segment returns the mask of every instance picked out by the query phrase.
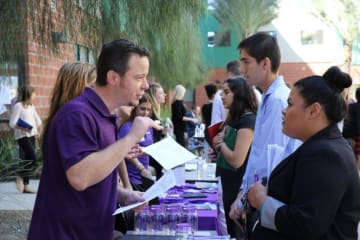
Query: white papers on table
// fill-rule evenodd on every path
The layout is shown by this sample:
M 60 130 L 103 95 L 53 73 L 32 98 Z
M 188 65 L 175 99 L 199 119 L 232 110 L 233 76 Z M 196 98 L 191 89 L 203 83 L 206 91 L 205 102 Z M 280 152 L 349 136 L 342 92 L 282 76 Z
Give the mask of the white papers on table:
M 151 145 L 143 148 L 142 149 L 144 152 L 152 156 L 164 169 L 168 170 L 177 166 L 183 164 L 188 161 L 196 158 L 197 156 L 190 152 L 186 149 L 180 145 L 171 137 L 167 137 L 162 140 Z
M 113 214 L 114 215 L 121 213 L 141 205 L 145 202 L 147 202 L 155 198 L 164 193 L 172 187 L 176 185 L 177 181 L 175 174 L 173 170 L 164 173 L 164 175 L 149 188 L 142 196 L 145 200 L 144 202 L 140 202 L 126 206 L 118 208 Z

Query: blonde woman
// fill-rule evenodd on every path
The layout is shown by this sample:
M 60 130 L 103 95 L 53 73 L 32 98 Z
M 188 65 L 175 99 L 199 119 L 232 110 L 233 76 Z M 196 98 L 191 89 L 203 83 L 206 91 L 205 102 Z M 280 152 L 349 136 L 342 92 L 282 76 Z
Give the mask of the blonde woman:
M 60 68 L 53 91 L 48 117 L 45 123 L 44 129 L 46 130 L 49 123 L 60 107 L 70 100 L 80 95 L 84 90 L 86 86 L 92 87 L 94 84 L 96 79 L 96 75 L 95 66 L 91 64 L 85 63 L 75 62 L 73 63 L 66 63 Z
M 176 85 L 174 93 L 174 95 L 171 107 L 172 117 L 172 121 L 174 129 L 174 132 L 176 139 L 177 142 L 184 147 L 186 147 L 185 142 L 185 137 L 184 135 L 186 130 L 185 126 L 186 126 L 185 122 L 190 121 L 196 123 L 199 121 L 195 118 L 186 117 L 186 109 L 183 102 L 183 99 L 185 95 L 186 91 L 185 87 L 181 85 Z
M 39 135 L 40 131 L 40 127 L 42 123 L 41 119 L 37 112 L 33 103 L 36 95 L 34 87 L 30 86 L 24 86 L 19 89 L 19 100 L 14 106 L 10 118 L 9 124 L 11 128 L 14 128 L 14 135 L 15 139 L 18 143 L 20 151 L 24 154 L 20 154 L 22 158 L 19 174 L 16 180 L 16 186 L 19 191 L 25 193 L 36 193 L 29 185 L 29 177 L 32 173 L 36 165 L 37 157 L 35 149 L 35 136 Z
M 164 104 L 165 102 L 166 95 L 162 87 L 159 83 L 151 83 L 146 91 L 149 95 L 152 108 L 152 113 L 151 117 L 154 121 L 159 120 L 161 120 L 161 104 Z M 150 158 L 150 166 L 152 166 L 155 170 L 156 174 L 156 178 L 159 179 L 162 175 L 162 166 L 155 160 L 151 157 Z M 153 129 L 153 141 L 154 143 L 159 141 L 163 138 L 164 134 L 163 130 L 159 130 Z

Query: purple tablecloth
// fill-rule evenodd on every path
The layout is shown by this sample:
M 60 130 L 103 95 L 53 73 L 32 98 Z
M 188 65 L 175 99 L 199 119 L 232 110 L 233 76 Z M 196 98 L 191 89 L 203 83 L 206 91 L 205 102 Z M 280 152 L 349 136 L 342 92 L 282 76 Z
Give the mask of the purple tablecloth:
M 164 198 L 160 198 L 160 204 L 199 204 L 207 202 L 217 204 L 218 195 L 216 189 L 201 189 L 197 188 L 192 184 L 187 184 L 183 186 L 176 186 L 170 189 L 167 194 Z M 203 231 L 215 231 L 219 232 L 218 230 L 217 215 L 217 209 L 206 210 L 202 209 L 197 209 L 198 221 L 198 230 Z M 190 188 L 194 190 L 200 194 L 204 195 L 207 197 L 195 198 L 183 198 L 182 195 L 185 192 L 189 192 Z

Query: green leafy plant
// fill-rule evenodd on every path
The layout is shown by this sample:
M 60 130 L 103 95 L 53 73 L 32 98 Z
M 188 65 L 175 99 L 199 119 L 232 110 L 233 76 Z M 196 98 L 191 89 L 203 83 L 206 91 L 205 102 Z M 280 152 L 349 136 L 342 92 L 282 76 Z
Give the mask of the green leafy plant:
M 13 131 L 4 131 L 0 133 L 0 182 L 7 181 L 15 179 L 19 172 L 26 169 L 27 165 L 24 162 L 24 160 L 21 160 L 18 153 L 19 151 L 15 140 L 13 136 Z M 32 172 L 30 177 L 38 177 L 39 173 L 36 170 L 34 175 Z M 39 152 L 39 149 L 36 150 Z

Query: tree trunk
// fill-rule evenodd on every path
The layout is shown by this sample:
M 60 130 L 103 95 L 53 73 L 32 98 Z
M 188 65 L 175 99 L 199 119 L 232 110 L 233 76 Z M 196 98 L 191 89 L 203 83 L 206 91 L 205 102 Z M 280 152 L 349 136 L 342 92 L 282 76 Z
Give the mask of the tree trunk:
M 348 40 L 349 39 L 344 39 L 344 71 L 350 74 L 351 74 L 352 55 L 352 50 L 353 46 L 352 41 Z

